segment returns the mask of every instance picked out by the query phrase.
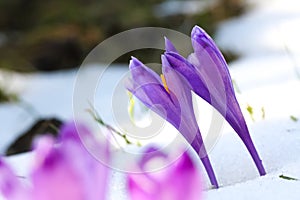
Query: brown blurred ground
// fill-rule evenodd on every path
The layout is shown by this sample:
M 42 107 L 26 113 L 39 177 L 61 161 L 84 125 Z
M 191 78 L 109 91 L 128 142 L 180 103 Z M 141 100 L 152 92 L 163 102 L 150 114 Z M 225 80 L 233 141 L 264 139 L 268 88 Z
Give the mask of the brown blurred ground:
M 53 70 L 78 67 L 90 50 L 102 41 L 107 38 L 122 31 L 132 28 L 147 26 L 153 26 L 169 28 L 189 34 L 190 30 L 196 23 L 203 27 L 212 35 L 218 22 L 227 18 L 241 14 L 245 10 L 245 5 L 242 0 L 219 0 L 217 4 L 210 6 L 204 11 L 197 13 L 181 13 L 164 16 L 159 16 L 155 13 L 155 9 L 165 1 L 161 0 L 149 0 L 145 1 L 135 0 L 104 0 L 100 1 L 92 0 L 64 0 L 60 1 L 56 0 L 50 1 L 26 0 L 0 0 L 0 68 L 16 70 L 24 72 L 38 70 L 49 71 Z M 154 56 L 158 61 L 160 52 L 139 51 L 134 54 L 136 54 L 147 62 L 153 62 Z M 128 63 L 130 56 L 126 54 L 118 59 L 116 62 L 121 62 Z

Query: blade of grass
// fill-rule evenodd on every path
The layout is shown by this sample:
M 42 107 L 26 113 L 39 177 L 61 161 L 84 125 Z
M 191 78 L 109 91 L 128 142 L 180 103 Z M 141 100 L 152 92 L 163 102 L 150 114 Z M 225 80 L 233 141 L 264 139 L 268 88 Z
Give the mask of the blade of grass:
M 283 175 L 281 175 L 278 177 L 286 180 L 290 180 L 297 181 L 299 180 L 296 178 L 291 177 L 287 176 L 286 176 L 282 174 Z

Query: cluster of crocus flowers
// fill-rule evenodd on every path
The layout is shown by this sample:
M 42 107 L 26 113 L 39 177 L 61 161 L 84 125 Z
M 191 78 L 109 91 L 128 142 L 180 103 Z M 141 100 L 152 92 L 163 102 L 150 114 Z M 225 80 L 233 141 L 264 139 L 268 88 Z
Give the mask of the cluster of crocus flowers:
M 265 175 L 265 171 L 261 161 L 250 136 L 249 131 L 234 92 L 230 74 L 225 59 L 214 42 L 206 32 L 196 25 L 192 30 L 191 37 L 192 44 L 194 51 L 187 59 L 180 55 L 173 44 L 166 38 L 165 44 L 166 46 L 166 51 L 162 57 L 162 62 L 163 80 L 160 79 L 158 75 L 135 58 L 132 58 L 129 66 L 132 77 L 126 87 L 132 93 L 148 107 L 163 117 L 179 130 L 179 131 L 187 140 L 199 155 L 203 163 L 212 184 L 216 187 L 218 186 L 214 173 L 205 150 L 199 129 L 196 122 L 192 106 L 191 91 L 193 91 L 219 111 L 233 128 L 241 139 L 250 153 L 258 169 L 260 175 Z
M 28 176 L 21 178 L 15 175 L 11 167 L 0 157 L 0 195 L 8 200 L 103 200 L 108 199 L 110 175 L 111 169 L 89 153 L 82 141 L 85 140 L 98 152 L 102 155 L 106 163 L 109 163 L 113 154 L 109 146 L 109 141 L 105 142 L 97 142 L 94 136 L 85 126 L 71 123 L 64 125 L 60 132 L 58 141 L 48 135 L 38 139 L 35 145 L 33 154 L 34 158 L 31 171 Z M 161 199 L 187 199 L 192 200 L 201 199 L 202 190 L 200 172 L 196 168 L 189 155 L 185 153 L 176 161 L 170 164 L 160 171 L 152 173 L 144 171 L 143 166 L 162 155 L 167 160 L 168 156 L 157 150 L 152 153 L 153 148 L 149 148 L 148 152 L 144 152 L 137 166 L 141 166 L 142 168 L 138 169 L 139 174 L 126 174 L 128 189 L 129 199 L 136 200 Z M 136 163 L 128 163 L 133 166 Z

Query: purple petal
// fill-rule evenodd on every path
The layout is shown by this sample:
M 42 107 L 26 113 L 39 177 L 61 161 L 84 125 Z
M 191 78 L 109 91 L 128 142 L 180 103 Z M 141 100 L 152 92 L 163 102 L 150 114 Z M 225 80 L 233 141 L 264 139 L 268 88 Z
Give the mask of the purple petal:
M 151 84 L 162 84 L 161 80 L 158 74 L 157 75 L 154 71 L 147 67 L 140 61 L 134 57 L 133 56 L 129 64 L 129 68 L 133 79 L 138 85 Z
M 214 58 L 215 61 L 220 62 L 223 64 L 221 65 L 227 66 L 226 62 L 222 54 L 218 48 L 215 43 L 212 39 L 201 27 L 197 26 L 195 26 L 192 31 L 191 33 L 192 43 L 194 45 L 194 42 L 197 42 L 200 46 L 193 46 L 193 47 L 195 52 L 199 53 L 202 51 L 209 51 L 214 55 L 210 55 Z M 228 69 L 227 68 L 223 70 L 226 71 L 229 73 Z
M 84 191 L 82 187 L 85 187 L 81 183 L 80 177 L 68 162 L 66 160 L 68 159 L 60 152 L 54 151 L 49 154 L 40 167 L 33 172 L 32 176 L 32 180 L 34 187 L 32 192 L 36 200 L 41 199 L 45 200 L 58 199 L 56 200 L 72 199 L 77 200 L 84 199 L 85 197 Z
M 178 105 L 181 110 L 181 120 L 179 126 L 176 127 L 183 135 L 187 140 L 190 144 L 195 140 L 196 134 L 200 134 L 200 133 L 196 119 L 194 115 L 194 113 L 192 101 L 191 88 L 189 84 L 187 82 L 182 76 L 182 75 L 177 72 L 173 69 L 171 68 L 170 64 L 164 55 L 163 57 L 162 55 L 162 70 L 166 80 L 169 89 L 176 97 L 179 101 L 179 105 Z M 194 147 L 197 152 L 199 151 L 202 145 L 203 144 L 200 144 L 201 146 Z
M 161 116 L 165 118 L 178 129 L 180 130 L 190 143 L 192 142 L 198 129 L 196 120 L 195 119 L 193 113 L 192 103 L 190 89 L 186 90 L 188 86 L 183 87 L 184 85 L 182 84 L 180 79 L 176 78 L 178 76 L 173 69 L 173 75 L 170 67 L 168 71 L 165 67 L 163 68 L 166 74 L 167 81 L 171 85 L 167 84 L 170 90 L 170 95 L 166 90 L 160 81 L 157 81 L 158 75 L 148 68 L 136 59 L 135 59 L 130 62 L 130 67 L 132 78 L 130 81 L 131 88 L 127 88 L 148 107 L 159 114 Z M 163 65 L 167 66 L 167 61 L 162 56 Z M 186 121 L 192 121 L 192 125 L 186 123 Z M 187 114 L 182 115 L 181 111 Z M 180 97 L 179 92 L 183 94 Z M 184 99 L 181 98 L 185 95 Z M 183 121 L 184 123 L 180 123 Z
M 197 200 L 201 199 L 202 195 L 201 196 L 202 184 L 201 177 L 199 171 L 195 167 L 191 159 L 186 152 L 176 161 L 176 162 L 157 172 L 137 174 L 130 174 L 128 177 L 128 184 L 129 194 L 132 200 L 145 200 L 162 199 L 183 200 L 181 199 Z
M 179 131 L 192 146 L 199 155 L 204 164 L 213 185 L 218 186 L 212 167 L 208 158 L 206 152 L 197 122 L 194 115 L 192 103 L 191 87 L 182 75 L 176 72 L 171 66 L 167 58 L 168 54 L 172 54 L 179 55 L 173 52 L 171 53 L 166 53 L 166 56 L 162 56 L 163 71 L 170 94 L 165 90 L 160 82 L 152 83 L 157 79 L 150 76 L 157 76 L 148 72 L 151 69 L 145 70 L 145 66 L 138 62 L 131 62 L 131 72 L 134 78 L 130 80 L 130 86 L 129 90 L 147 106 L 156 112 L 161 116 L 166 118 L 173 126 L 179 130 Z M 179 68 L 182 64 L 171 56 L 171 61 L 177 61 Z M 191 73 L 192 78 L 199 80 L 199 77 L 194 75 L 196 73 Z M 135 79 L 138 75 L 141 81 Z M 187 61 L 183 64 L 190 65 Z M 144 79 L 147 84 L 142 84 Z M 152 108 L 157 105 L 160 107 Z
M 203 97 L 202 91 L 195 87 L 194 90 L 198 95 L 202 97 L 218 110 L 227 120 L 235 130 L 240 134 L 241 130 L 246 128 L 248 130 L 237 101 L 234 92 L 231 79 L 228 68 L 226 62 L 221 53 L 211 38 L 200 27 L 196 26 L 192 32 L 192 42 L 195 53 L 190 55 L 189 60 L 194 66 L 199 76 L 203 81 L 207 83 L 210 95 L 211 95 L 211 100 L 207 99 Z
M 45 135 L 45 136 L 40 137 L 36 139 L 35 139 L 34 143 L 33 148 L 35 151 L 35 165 L 37 165 L 32 167 L 36 167 L 40 165 L 40 163 L 44 162 L 44 160 L 52 149 L 54 145 L 55 141 L 55 139 L 54 137 L 49 135 Z
M 261 175 L 265 175 L 265 170 L 257 153 L 250 136 L 249 131 L 237 100 L 234 91 L 229 71 L 225 60 L 222 54 L 214 42 L 210 37 L 204 30 L 197 26 L 195 26 L 192 31 L 191 38 L 192 36 L 192 43 L 195 53 L 189 57 L 190 62 L 194 65 L 198 75 L 201 76 L 202 81 L 208 82 L 208 87 L 211 97 L 211 101 L 207 101 L 214 107 L 222 114 L 237 133 L 242 140 L 245 144 L 247 148 L 254 160 Z M 197 94 L 205 99 L 205 96 L 199 88 L 193 87 L 194 90 Z
M 139 168 L 142 170 L 146 170 L 146 168 L 145 168 L 147 163 L 151 161 L 153 158 L 154 157 L 158 157 L 166 159 L 167 157 L 168 156 L 157 148 L 152 146 L 148 148 L 143 152 L 143 155 L 138 164 Z
M 210 103 L 219 110 L 219 112 L 225 116 L 227 108 L 230 102 L 232 97 L 236 100 L 229 71 L 225 60 L 223 56 L 209 35 L 205 34 L 207 33 L 199 27 L 195 26 L 192 31 L 192 43 L 195 53 L 190 56 L 189 59 L 194 66 L 199 76 L 201 76 L 202 81 L 206 82 L 211 96 L 212 96 L 215 102 L 211 101 L 208 103 Z M 201 92 L 196 90 L 195 87 L 195 92 L 200 94 Z
M 61 127 L 60 134 L 60 138 L 59 138 L 61 142 L 68 141 L 73 141 L 81 145 L 83 140 L 86 138 L 88 138 L 93 137 L 92 133 L 88 130 L 88 128 L 83 125 L 79 123 L 70 122 L 65 124 Z
M 178 101 L 173 94 L 169 94 L 163 86 L 159 76 L 153 71 L 145 66 L 139 61 L 134 58 L 130 63 L 130 71 L 132 75 L 132 79 L 127 80 L 127 86 L 126 84 L 127 89 L 141 101 L 149 108 L 160 115 L 161 117 L 165 118 L 172 124 L 176 127 L 180 122 L 180 109 L 178 109 Z
M 190 86 L 193 91 L 196 87 L 199 91 L 201 91 L 202 96 L 201 97 L 208 101 L 210 101 L 210 94 L 209 92 L 206 84 L 197 73 L 195 73 L 196 70 L 194 66 L 189 63 L 185 58 L 178 54 L 173 52 L 167 52 L 166 54 L 165 52 L 165 57 L 172 68 L 182 75 L 188 82 Z
M 94 200 L 99 199 L 105 199 L 108 169 L 93 157 L 89 153 L 80 142 L 78 135 L 78 130 L 75 125 L 71 123 L 64 126 L 62 129 L 61 145 L 55 148 L 53 148 L 46 154 L 44 159 L 37 164 L 35 170 L 31 173 L 33 188 L 32 194 L 33 192 L 35 199 L 41 199 L 45 200 L 56 199 L 58 200 L 69 199 L 79 200 L 84 199 Z M 87 129 L 80 125 L 82 132 L 80 134 L 91 136 Z M 40 155 L 39 151 L 42 149 L 38 147 L 37 154 Z M 99 151 L 103 150 L 99 144 Z
M 200 65 L 194 61 L 193 66 L 190 62 L 180 55 L 176 53 L 164 53 L 169 62 L 171 67 L 181 74 L 190 85 L 193 91 L 206 101 L 212 105 L 222 113 L 226 113 L 226 93 L 224 89 L 224 84 L 220 76 L 218 76 L 218 72 L 214 72 L 214 74 L 212 70 L 209 74 L 203 70 L 204 68 L 199 69 L 195 67 Z M 190 60 L 192 56 L 195 61 L 194 54 L 193 53 L 190 57 Z
M 0 194 L 2 194 L 6 199 L 15 200 L 23 200 L 21 199 L 27 200 L 28 198 L 27 193 L 25 193 L 25 187 L 24 189 L 16 176 L 6 163 L 0 157 Z
M 165 50 L 168 52 L 177 52 L 175 53 L 179 52 L 177 50 L 171 41 L 166 37 L 164 37 L 165 41 Z

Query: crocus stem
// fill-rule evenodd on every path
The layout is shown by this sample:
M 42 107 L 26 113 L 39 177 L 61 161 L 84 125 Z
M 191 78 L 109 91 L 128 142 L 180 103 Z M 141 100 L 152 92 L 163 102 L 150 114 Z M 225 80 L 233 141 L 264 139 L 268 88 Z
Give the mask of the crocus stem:
M 234 121 L 230 120 L 229 115 L 228 116 L 227 114 L 226 119 L 238 134 L 242 141 L 245 145 L 253 160 L 258 170 L 260 175 L 262 176 L 266 174 L 264 167 L 256 149 L 251 138 L 248 127 L 247 126 L 244 118 L 242 117 L 242 123 L 241 121 L 242 126 L 238 126 L 240 125 L 234 123 Z M 242 116 L 242 112 L 241 111 L 238 105 L 237 104 L 238 108 L 235 110 L 239 110 L 239 115 Z M 244 128 L 241 128 L 242 127 Z
M 260 175 L 262 176 L 266 174 L 264 167 L 262 163 L 262 161 L 259 156 L 255 147 L 250 137 L 248 138 L 250 139 L 244 140 L 243 139 L 245 146 L 246 144 L 246 147 L 250 154 L 258 170 Z
M 216 177 L 211 164 L 209 159 L 207 155 L 205 157 L 201 158 L 201 160 L 206 170 L 211 183 L 215 188 L 219 188 L 218 183 L 216 179 Z
M 204 145 L 203 140 L 201 136 L 200 130 L 199 129 L 191 145 L 195 151 L 196 151 L 200 158 L 204 166 L 209 178 L 211 183 L 213 186 L 213 187 L 217 188 L 219 187 L 218 184 L 215 174 L 210 161 Z

